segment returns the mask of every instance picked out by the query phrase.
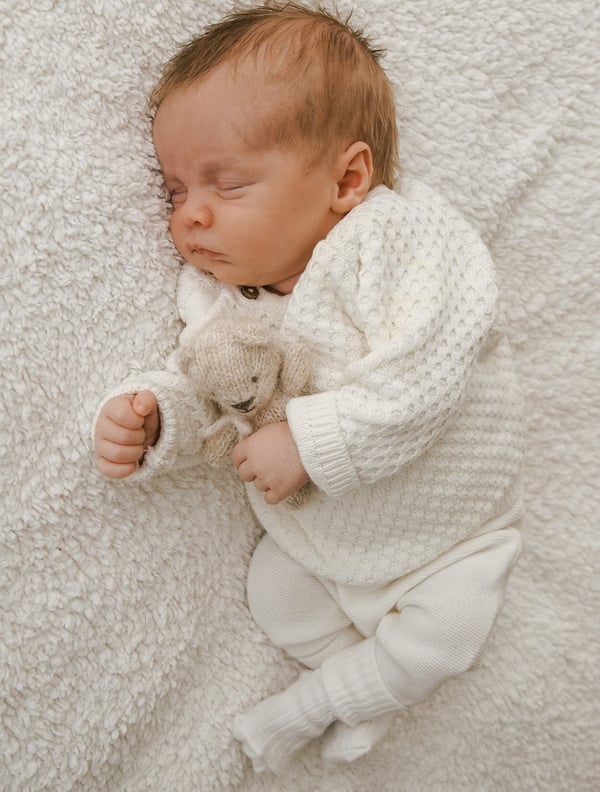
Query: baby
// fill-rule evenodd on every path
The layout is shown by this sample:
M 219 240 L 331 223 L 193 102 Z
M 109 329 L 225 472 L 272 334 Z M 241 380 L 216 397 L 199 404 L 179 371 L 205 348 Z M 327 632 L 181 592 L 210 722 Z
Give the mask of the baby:
M 211 318 L 225 314 L 257 317 L 308 344 L 314 352 L 314 394 L 288 401 L 286 420 L 262 428 L 235 446 L 231 456 L 265 532 L 252 557 L 247 583 L 250 611 L 270 639 L 306 667 L 293 684 L 237 717 L 233 732 L 257 770 L 282 771 L 290 757 L 331 726 L 321 747 L 326 763 L 349 762 L 370 750 L 384 735 L 394 713 L 431 696 L 442 683 L 476 666 L 502 604 L 507 580 L 520 552 L 521 477 L 520 401 L 507 342 L 498 324 L 497 293 L 491 259 L 479 236 L 453 208 L 431 189 L 407 177 L 396 182 L 397 137 L 393 91 L 367 38 L 326 11 L 292 3 L 272 3 L 235 12 L 186 45 L 167 66 L 152 96 L 154 144 L 173 208 L 169 231 L 185 263 L 179 280 L 178 305 L 185 327 L 179 343 L 186 344 Z M 132 376 L 104 399 L 95 424 L 95 452 L 100 472 L 114 478 L 148 479 L 157 472 L 199 463 L 205 414 L 173 357 L 164 371 Z M 313 485 L 305 506 L 292 511 L 281 502 L 310 480 Z

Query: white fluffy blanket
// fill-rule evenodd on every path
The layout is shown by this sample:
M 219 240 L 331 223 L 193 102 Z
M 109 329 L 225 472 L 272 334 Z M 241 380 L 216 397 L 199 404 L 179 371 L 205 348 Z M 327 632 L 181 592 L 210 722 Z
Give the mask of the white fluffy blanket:
M 477 225 L 495 253 L 527 404 L 527 502 L 523 555 L 481 669 L 447 684 L 431 701 L 399 715 L 389 739 L 368 757 L 337 773 L 321 769 L 317 746 L 301 754 L 283 778 L 254 775 L 230 734 L 234 714 L 291 681 L 298 669 L 268 644 L 247 613 L 244 595 L 245 567 L 258 534 L 239 485 L 231 475 L 215 475 L 201 467 L 177 478 L 164 475 L 151 485 L 115 484 L 96 475 L 90 444 L 90 421 L 99 396 L 136 366 L 158 368 L 177 340 L 178 326 L 173 297 L 179 265 L 167 235 L 144 100 L 162 64 L 178 44 L 230 7 L 226 0 L 92 0 L 82 3 L 47 0 L 3 0 L 0 15 L 1 388 L 0 663 L 0 788 L 5 792 L 221 792 L 418 792 L 595 790 L 600 776 L 598 498 L 600 401 L 599 134 L 600 21 L 597 0 L 402 0 L 356 0 L 355 16 L 389 52 L 386 63 L 397 90 L 403 167 L 448 194 Z

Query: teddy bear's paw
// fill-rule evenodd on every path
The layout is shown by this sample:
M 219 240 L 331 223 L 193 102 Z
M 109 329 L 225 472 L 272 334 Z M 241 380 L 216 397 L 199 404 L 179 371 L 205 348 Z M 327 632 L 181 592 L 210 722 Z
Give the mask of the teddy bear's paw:
M 291 495 L 286 498 L 283 502 L 288 508 L 295 509 L 301 507 L 305 503 L 309 496 L 310 490 L 310 482 L 301 487 L 301 488 Z
M 236 428 L 231 425 L 225 425 L 220 429 L 205 438 L 202 448 L 205 460 L 211 465 L 216 466 L 220 466 L 228 462 L 230 453 L 237 441 L 238 437 Z

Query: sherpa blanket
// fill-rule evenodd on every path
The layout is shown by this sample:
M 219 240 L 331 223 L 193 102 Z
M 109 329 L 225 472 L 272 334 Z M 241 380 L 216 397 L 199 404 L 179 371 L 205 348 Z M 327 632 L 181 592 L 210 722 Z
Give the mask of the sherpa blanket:
M 340 771 L 322 769 L 317 744 L 301 754 L 283 777 L 255 776 L 230 732 L 235 714 L 290 683 L 299 669 L 270 645 L 248 614 L 244 592 L 245 569 L 258 533 L 236 477 L 203 467 L 136 486 L 104 480 L 95 472 L 89 428 L 100 395 L 135 368 L 158 368 L 175 345 L 179 329 L 174 300 L 179 261 L 169 241 L 144 100 L 163 63 L 184 40 L 229 9 L 229 0 L 89 0 L 4 0 L 0 5 L 0 206 L 1 305 L 0 788 L 3 792 L 364 792 L 592 791 L 600 784 L 598 531 L 600 302 L 599 233 L 600 163 L 600 14 L 597 0 L 356 0 L 354 16 L 388 52 L 385 62 L 397 92 L 403 169 L 447 194 L 482 232 L 496 260 L 527 407 L 526 504 L 523 557 L 514 574 L 504 609 L 479 669 L 444 686 L 430 701 L 398 715 L 388 738 L 369 756 Z

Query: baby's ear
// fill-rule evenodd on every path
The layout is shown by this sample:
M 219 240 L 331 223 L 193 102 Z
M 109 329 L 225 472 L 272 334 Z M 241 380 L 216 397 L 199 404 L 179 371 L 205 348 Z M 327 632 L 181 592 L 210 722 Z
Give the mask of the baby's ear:
M 340 156 L 336 164 L 338 170 L 337 177 L 337 191 L 332 207 L 335 212 L 344 215 L 363 201 L 370 188 L 373 170 L 373 160 L 371 150 L 368 144 L 363 141 L 354 141 Z

